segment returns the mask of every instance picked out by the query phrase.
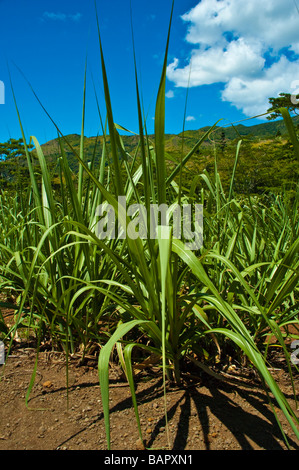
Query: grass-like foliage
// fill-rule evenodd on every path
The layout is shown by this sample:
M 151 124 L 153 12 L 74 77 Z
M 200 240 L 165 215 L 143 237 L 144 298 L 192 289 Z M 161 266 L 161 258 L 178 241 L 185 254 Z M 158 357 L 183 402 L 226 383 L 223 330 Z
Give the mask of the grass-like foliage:
M 36 138 L 32 137 L 40 167 L 40 176 L 34 172 L 16 100 L 16 107 L 20 122 L 32 185 L 27 192 L 13 196 L 0 193 L 0 290 L 13 292 L 16 297 L 14 326 L 8 327 L 0 316 L 1 337 L 11 346 L 17 332 L 35 334 L 38 350 L 42 342 L 50 340 L 53 346 L 65 349 L 66 356 L 80 350 L 84 356 L 94 344 L 100 349 L 98 366 L 108 445 L 110 449 L 109 402 L 109 363 L 112 352 L 116 351 L 130 385 L 139 433 L 142 437 L 135 394 L 133 353 L 138 350 L 139 358 L 151 358 L 160 364 L 163 372 L 165 397 L 167 379 L 181 384 L 181 366 L 187 358 L 208 368 L 229 353 L 236 361 L 246 357 L 249 365 L 257 371 L 266 390 L 283 412 L 295 434 L 299 439 L 298 420 L 271 374 L 267 361 L 272 338 L 285 354 L 292 383 L 295 366 L 291 364 L 285 342 L 290 325 L 298 329 L 299 227 L 299 186 L 289 195 L 282 194 L 265 198 L 238 196 L 234 191 L 234 176 L 242 146 L 241 140 L 236 149 L 236 158 L 229 191 L 224 192 L 215 161 L 214 172 L 195 175 L 191 186 L 185 189 L 181 171 L 218 123 L 211 127 L 191 151 L 185 155 L 183 142 L 180 162 L 172 172 L 168 172 L 164 145 L 166 68 L 171 26 L 171 19 L 166 43 L 164 63 L 156 101 L 154 141 L 149 138 L 140 92 L 136 62 L 135 66 L 139 145 L 133 156 L 127 152 L 114 119 L 99 23 L 97 18 L 104 93 L 106 104 L 106 125 L 99 111 L 104 138 L 99 165 L 94 165 L 99 148 L 95 146 L 93 159 L 87 162 L 84 153 L 84 137 L 86 70 L 84 76 L 81 144 L 79 153 L 75 151 L 55 124 L 61 144 L 61 151 L 57 161 L 60 178 L 60 189 L 53 190 L 50 172 L 43 151 Z M 127 204 L 142 204 L 150 215 L 150 204 L 165 204 L 169 206 L 200 203 L 204 209 L 203 247 L 193 252 L 165 226 L 160 226 L 156 237 L 134 237 L 128 228 L 131 220 L 117 200 L 120 196 L 126 197 Z M 126 229 L 127 236 L 101 240 L 94 232 L 98 218 L 97 207 L 105 202 L 114 208 L 120 231 Z M 283 108 L 282 114 L 286 122 L 295 152 L 299 159 L 299 144 L 288 112 Z M 80 163 L 77 176 L 70 171 L 63 144 L 67 144 Z M 145 222 L 149 229 L 148 215 Z

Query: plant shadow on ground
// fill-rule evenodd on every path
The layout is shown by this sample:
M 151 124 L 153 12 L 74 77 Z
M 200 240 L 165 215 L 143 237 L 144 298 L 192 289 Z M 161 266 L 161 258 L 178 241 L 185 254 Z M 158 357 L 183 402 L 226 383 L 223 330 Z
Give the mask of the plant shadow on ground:
M 35 384 L 30 394 L 29 409 L 25 407 L 25 398 L 34 364 L 34 354 L 24 357 L 19 352 L 7 361 L 5 373 L 0 383 L 0 418 L 2 430 L 0 434 L 0 450 L 13 449 L 52 450 L 56 449 L 81 450 L 106 450 L 106 444 L 103 411 L 96 367 L 78 365 L 71 361 L 69 369 L 70 381 L 68 391 L 69 407 L 67 411 L 66 401 L 65 364 L 62 359 L 56 361 L 40 359 Z M 184 382 L 182 387 L 168 386 L 167 395 L 167 402 L 169 433 L 172 450 L 287 450 L 286 446 L 265 392 L 257 385 L 250 389 L 243 386 L 219 381 L 200 371 L 197 383 Z M 140 374 L 136 381 L 136 395 L 146 449 L 168 449 L 164 410 L 163 386 L 161 374 L 148 371 Z M 113 369 L 110 381 L 110 401 L 111 443 L 112 450 L 143 450 L 139 438 L 129 388 Z M 292 450 L 299 450 L 297 439 L 284 421 L 281 412 L 277 410 Z M 295 410 L 291 390 L 286 375 L 282 369 L 277 372 L 281 384 L 285 390 L 285 394 Z

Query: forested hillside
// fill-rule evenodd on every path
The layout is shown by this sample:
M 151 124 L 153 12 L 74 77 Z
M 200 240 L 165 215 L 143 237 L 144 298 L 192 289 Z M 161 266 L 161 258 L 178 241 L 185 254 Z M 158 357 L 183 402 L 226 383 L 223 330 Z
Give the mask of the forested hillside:
M 299 165 L 293 153 L 283 119 L 252 126 L 245 126 L 240 124 L 236 126 L 216 127 L 213 133 L 203 143 L 187 164 L 183 172 L 183 181 L 187 186 L 192 181 L 195 175 L 205 171 L 214 171 L 215 161 L 225 190 L 228 188 L 236 158 L 238 143 L 240 146 L 235 177 L 235 190 L 240 194 L 244 193 L 259 194 L 264 192 L 280 190 L 283 186 L 292 189 L 293 182 L 298 181 L 299 171 Z M 27 161 L 23 145 L 20 140 L 13 140 L 8 143 L 1 145 L 2 158 L 0 162 L 0 183 L 2 189 L 9 189 L 19 187 L 25 188 L 29 183 L 29 177 Z M 44 154 L 53 176 L 53 183 L 59 185 L 58 161 L 62 151 L 66 154 L 71 169 L 75 175 L 78 170 L 78 160 L 74 153 L 80 154 L 80 135 L 71 134 L 59 139 L 55 139 L 41 145 Z M 178 135 L 170 134 L 165 134 L 165 147 L 167 163 L 169 172 L 173 170 L 183 157 L 190 152 L 210 127 L 205 127 L 198 130 L 188 130 Z M 104 147 L 108 148 L 108 156 L 110 143 L 109 137 L 99 136 L 95 137 L 84 137 L 84 160 L 92 165 L 94 169 L 98 169 Z M 119 159 L 132 163 L 136 156 L 135 165 L 139 164 L 139 136 L 126 133 L 120 136 L 119 147 Z M 29 148 L 34 166 L 37 165 L 36 149 Z M 294 124 L 298 127 L 299 119 L 294 117 Z M 154 137 L 149 135 L 149 140 L 154 144 Z M 105 167 L 109 166 L 108 160 Z

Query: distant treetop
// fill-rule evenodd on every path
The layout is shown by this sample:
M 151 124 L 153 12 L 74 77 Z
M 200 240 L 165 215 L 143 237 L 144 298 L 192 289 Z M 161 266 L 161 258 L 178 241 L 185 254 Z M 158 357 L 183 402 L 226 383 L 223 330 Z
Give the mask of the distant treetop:
M 18 157 L 22 156 L 25 157 L 26 155 L 23 139 L 16 139 L 10 138 L 7 142 L 3 143 L 0 143 L 0 160 L 4 160 L 9 159 L 14 157 Z M 27 146 L 29 150 L 33 148 L 33 144 L 27 144 Z
M 275 98 L 272 97 L 268 99 L 271 106 L 267 111 L 273 113 L 266 118 L 269 120 L 273 120 L 279 117 L 281 117 L 281 113 L 279 112 L 279 108 L 284 107 L 288 109 L 290 113 L 295 113 L 293 114 L 299 115 L 299 95 L 292 95 L 288 93 L 281 93 L 280 92 L 279 97 Z

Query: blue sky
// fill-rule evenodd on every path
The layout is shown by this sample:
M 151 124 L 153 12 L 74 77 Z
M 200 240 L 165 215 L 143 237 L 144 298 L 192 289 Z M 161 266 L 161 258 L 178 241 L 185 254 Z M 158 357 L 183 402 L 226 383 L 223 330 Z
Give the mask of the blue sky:
M 169 53 L 166 92 L 166 133 L 177 133 L 182 131 L 186 92 L 189 85 L 186 128 L 194 129 L 213 124 L 220 118 L 227 124 L 251 117 L 266 111 L 269 97 L 282 92 L 299 93 L 299 14 L 295 0 L 248 0 L 176 0 L 175 4 Z M 35 135 L 41 144 L 57 136 L 55 128 L 38 103 L 22 74 L 27 78 L 47 110 L 64 134 L 80 133 L 85 59 L 87 54 L 87 90 L 85 136 L 92 136 L 101 131 L 93 86 L 93 77 L 103 117 L 105 113 L 102 86 L 99 46 L 93 0 L 50 0 L 0 0 L 1 33 L 0 50 L 0 81 L 5 85 L 5 103 L 0 105 L 0 143 L 12 137 L 17 138 L 21 135 L 9 80 L 9 69 L 26 136 Z M 138 130 L 130 20 L 130 0 L 97 0 L 100 27 L 113 107 L 114 118 L 117 123 L 133 131 Z M 134 29 L 139 74 L 145 109 L 148 114 L 148 131 L 153 132 L 154 107 L 162 66 L 172 0 L 132 0 Z M 264 121 L 260 119 L 243 122 L 247 125 Z

